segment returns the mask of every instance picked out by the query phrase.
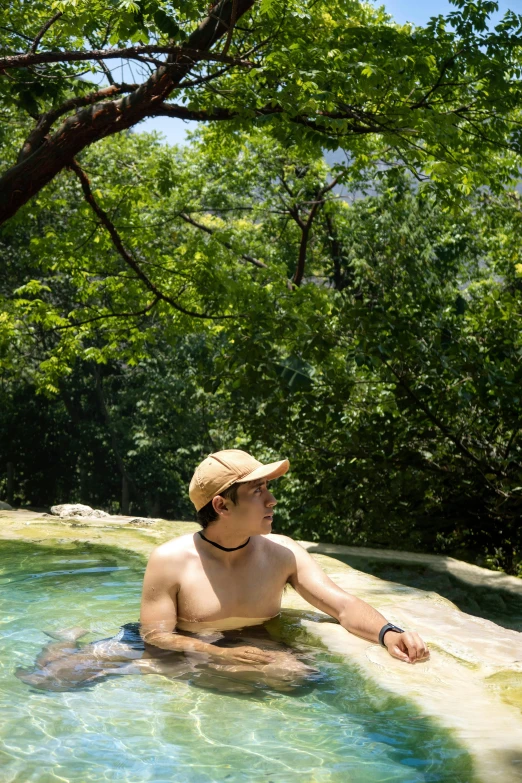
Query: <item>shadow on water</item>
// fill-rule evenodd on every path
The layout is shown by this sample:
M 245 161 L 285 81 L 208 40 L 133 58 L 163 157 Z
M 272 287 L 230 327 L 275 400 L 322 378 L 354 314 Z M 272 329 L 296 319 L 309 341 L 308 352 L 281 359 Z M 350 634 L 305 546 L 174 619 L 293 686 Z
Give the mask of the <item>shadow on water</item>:
M 442 572 L 423 564 L 396 563 L 357 556 L 329 553 L 329 556 L 355 569 L 375 576 L 388 581 L 400 583 L 412 587 L 435 592 L 451 601 L 462 611 L 472 615 L 490 620 L 505 628 L 522 631 L 522 596 L 511 593 L 504 589 L 491 586 L 479 586 L 471 585 L 448 572 Z
M 132 551 L 90 542 L 70 542 L 53 545 L 30 542 L 9 540 L 0 542 L 1 565 L 0 570 L 0 586 L 22 581 L 26 583 L 48 577 L 64 577 L 99 572 L 97 573 L 131 569 L 143 573 L 146 565 L 146 558 Z
M 324 617 L 314 611 L 292 610 L 282 610 L 281 615 L 266 624 L 271 636 L 298 651 L 306 662 L 320 670 L 321 674 L 311 685 L 316 699 L 333 709 L 341 716 L 347 715 L 364 729 L 364 734 L 377 743 L 384 742 L 391 748 L 390 758 L 397 763 L 417 770 L 422 776 L 422 781 L 441 783 L 448 781 L 455 783 L 472 783 L 476 780 L 471 757 L 449 731 L 441 727 L 436 721 L 422 713 L 415 704 L 386 690 L 362 674 L 356 666 L 350 664 L 344 656 L 332 654 L 300 621 L 304 619 L 319 623 L 327 622 L 337 624 L 336 620 Z M 300 697 L 306 689 L 302 686 L 295 691 L 295 696 Z

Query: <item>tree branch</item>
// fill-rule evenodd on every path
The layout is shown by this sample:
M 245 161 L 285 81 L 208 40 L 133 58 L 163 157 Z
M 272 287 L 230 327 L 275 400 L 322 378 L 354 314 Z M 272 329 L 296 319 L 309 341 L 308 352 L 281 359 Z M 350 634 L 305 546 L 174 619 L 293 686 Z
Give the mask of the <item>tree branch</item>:
M 13 34 L 27 41 L 32 43 L 34 41 L 31 37 L 17 31 L 11 28 L 1 25 L 0 24 L 0 29 Z
M 27 138 L 19 154 L 17 162 L 21 162 L 26 157 L 32 153 L 34 149 L 40 145 L 56 120 L 73 109 L 95 104 L 102 99 L 111 97 L 119 94 L 131 92 L 138 88 L 138 84 L 113 84 L 108 87 L 96 92 L 76 98 L 72 98 L 66 101 L 59 107 L 41 115 L 36 126 Z
M 95 380 L 95 388 L 101 414 L 110 436 L 111 443 L 117 466 L 123 481 L 125 481 L 136 491 L 136 487 L 132 478 L 128 472 L 119 447 L 116 431 L 113 426 L 110 414 L 105 400 L 102 377 L 99 366 L 95 362 L 92 366 Z M 125 509 L 122 496 L 122 513 L 128 513 L 128 508 Z
M 216 72 L 199 77 L 195 77 L 194 79 L 182 82 L 178 85 L 178 89 L 183 89 L 193 87 L 213 80 L 221 76 L 226 73 L 230 70 L 231 66 L 227 66 Z
M 73 161 L 77 154 L 94 142 L 130 128 L 152 113 L 151 108 L 164 102 L 191 69 L 194 61 L 188 56 L 184 55 L 174 60 L 172 56 L 132 93 L 117 100 L 89 105 L 68 118 L 28 156 L 5 172 L 0 179 L 0 225 L 16 213 L 27 201 Z M 231 0 L 218 0 L 217 7 L 221 18 L 218 23 L 213 15 L 208 15 L 190 35 L 183 52 L 197 52 L 201 59 L 207 56 L 211 47 L 227 32 L 232 9 Z M 238 0 L 238 18 L 250 10 L 255 0 Z M 226 62 L 236 62 L 234 58 L 226 58 Z M 164 47 L 170 51 L 175 51 L 176 47 Z M 42 56 L 37 53 L 30 57 Z M 79 52 L 82 57 L 88 54 Z
M 50 19 L 44 24 L 36 36 L 29 51 L 33 54 L 36 53 L 37 48 L 42 38 L 47 31 L 63 14 L 63 12 L 59 11 Z
M 439 76 L 436 82 L 432 87 L 420 100 L 409 107 L 411 110 L 420 108 L 427 105 L 428 98 L 442 85 L 442 80 L 446 71 L 455 60 L 465 49 L 461 48 L 454 55 L 444 62 L 440 71 Z
M 342 244 L 339 238 L 332 216 L 326 213 L 325 220 L 328 231 L 328 237 L 331 247 L 331 255 L 333 266 L 333 274 L 334 286 L 336 290 L 341 291 L 348 286 L 348 268 L 347 275 L 343 274 L 342 261 L 348 261 L 343 251 Z M 358 293 L 353 292 L 356 299 Z
M 320 202 L 315 202 L 311 209 L 306 222 L 301 229 L 301 240 L 299 250 L 297 265 L 292 282 L 294 286 L 298 287 L 301 284 L 304 274 L 309 236 L 311 227 L 320 205 Z
M 209 111 L 204 110 L 200 111 L 189 110 L 182 105 L 170 103 L 160 103 L 152 106 L 146 116 L 166 116 L 188 120 L 203 121 L 209 121 L 228 120 L 233 119 L 239 116 L 239 111 L 232 110 L 227 108 L 217 107 Z M 280 113 L 283 109 L 278 108 L 265 112 L 268 113 Z M 262 109 L 257 111 L 260 114 L 264 113 Z
M 326 193 L 334 188 L 339 179 L 340 175 L 335 178 L 326 186 L 320 189 L 309 213 L 306 222 L 303 222 L 298 213 L 297 206 L 295 209 L 295 214 L 292 215 L 301 229 L 302 233 L 296 269 L 292 282 L 294 286 L 300 286 L 304 275 L 309 237 L 312 224 L 319 210 L 325 204 L 324 197 Z
M 65 325 L 54 327 L 53 331 L 59 331 L 72 328 L 76 328 L 93 322 L 110 318 L 135 318 L 144 315 L 155 307 L 161 299 L 156 297 L 145 307 L 139 311 L 131 312 L 105 313 L 82 321 L 75 321 L 73 320 L 69 323 Z
M 227 35 L 226 41 L 222 51 L 222 55 L 226 55 L 230 46 L 234 29 L 237 19 L 237 7 L 238 3 L 237 0 L 232 0 L 232 7 L 231 18 Z
M 99 63 L 110 85 L 114 85 L 116 83 L 111 71 L 107 65 L 102 59 Z
M 0 58 L 0 71 L 16 68 L 26 68 L 33 65 L 113 59 L 139 59 L 143 55 L 164 53 L 177 58 L 171 65 L 177 65 L 179 61 L 183 59 L 192 62 L 205 61 L 218 62 L 250 68 L 258 67 L 256 63 L 219 53 L 211 54 L 203 50 L 180 46 L 143 45 L 116 49 L 110 49 L 85 51 L 63 51 L 17 53 Z M 161 65 L 168 67 L 169 63 L 155 61 Z
M 449 428 L 434 415 L 431 410 L 415 393 L 397 370 L 380 353 L 380 358 L 382 362 L 391 372 L 396 377 L 399 384 L 410 398 L 423 412 L 427 417 L 455 446 L 459 452 L 473 463 L 477 468 L 490 488 L 496 493 L 505 496 L 505 493 L 500 490 L 491 483 L 484 475 L 483 464 L 449 429 Z M 503 473 L 489 465 L 485 465 L 487 472 L 502 477 Z
M 217 107 L 210 110 L 193 111 L 179 104 L 167 103 L 159 103 L 151 106 L 146 116 L 167 116 L 189 120 L 208 122 L 215 121 L 224 121 L 234 119 L 240 116 L 241 111 L 222 107 Z M 335 133 L 331 130 L 304 116 L 288 116 L 289 121 L 311 127 L 318 132 L 333 136 L 346 136 L 348 132 L 355 134 L 368 134 L 377 133 L 381 135 L 394 133 L 399 136 L 401 132 L 408 132 L 410 129 L 389 129 L 378 122 L 375 118 L 365 117 L 361 118 L 361 123 L 365 122 L 367 124 L 350 124 L 346 130 L 339 134 Z M 353 110 L 348 108 L 345 112 L 317 112 L 318 118 L 333 119 L 353 119 Z M 270 105 L 255 109 L 255 114 L 260 117 L 280 114 L 284 111 L 282 107 Z M 205 80 L 210 81 L 210 77 Z
M 154 282 L 150 280 L 133 257 L 126 249 L 114 225 L 107 214 L 94 198 L 87 175 L 75 160 L 69 164 L 69 168 L 75 173 L 79 180 L 86 200 L 107 230 L 117 251 L 126 264 L 134 271 L 137 277 L 156 298 L 169 304 L 178 311 L 188 316 L 202 319 L 217 320 L 237 317 L 231 315 L 215 316 L 188 310 L 182 306 L 171 297 L 158 289 Z

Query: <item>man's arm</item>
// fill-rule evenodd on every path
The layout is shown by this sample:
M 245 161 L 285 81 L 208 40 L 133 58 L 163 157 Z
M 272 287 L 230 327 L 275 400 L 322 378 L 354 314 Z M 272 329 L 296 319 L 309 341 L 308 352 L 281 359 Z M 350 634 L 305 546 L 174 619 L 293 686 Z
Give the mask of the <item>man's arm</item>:
M 189 651 L 203 652 L 214 655 L 216 648 L 209 644 L 181 635 L 174 634 L 177 621 L 177 608 L 176 595 L 179 589 L 179 583 L 176 572 L 176 559 L 172 554 L 166 555 L 160 547 L 151 554 L 145 573 L 142 594 L 140 617 L 140 633 L 144 642 L 164 650 L 184 652 Z
M 349 632 L 374 642 L 378 642 L 380 629 L 388 622 L 383 615 L 364 601 L 345 592 L 330 579 L 304 548 L 290 538 L 282 536 L 284 543 L 294 554 L 295 562 L 294 569 L 288 580 L 297 592 L 312 605 L 333 617 Z M 389 630 L 383 638 L 389 653 L 393 656 L 410 663 L 426 659 L 430 655 L 427 646 L 416 632 L 405 632 L 401 634 Z
M 254 647 L 221 648 L 197 639 L 174 633 L 177 621 L 177 603 L 176 596 L 179 589 L 179 571 L 177 572 L 176 558 L 170 551 L 167 556 L 160 546 L 152 553 L 147 566 L 144 578 L 140 615 L 140 634 L 145 643 L 164 650 L 178 652 L 204 653 L 227 663 L 242 663 L 265 664 L 270 662 L 273 656 Z

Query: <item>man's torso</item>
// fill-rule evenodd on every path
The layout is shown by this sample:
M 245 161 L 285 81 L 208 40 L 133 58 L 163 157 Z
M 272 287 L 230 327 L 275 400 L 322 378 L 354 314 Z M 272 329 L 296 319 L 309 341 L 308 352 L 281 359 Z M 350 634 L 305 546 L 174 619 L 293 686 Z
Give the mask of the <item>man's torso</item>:
M 196 546 L 194 535 L 190 534 L 163 544 L 164 554 L 171 557 L 172 567 L 168 572 L 168 591 L 175 605 L 178 619 L 194 623 L 207 623 L 228 618 L 267 618 L 276 615 L 280 610 L 281 598 L 284 587 L 293 571 L 294 555 L 284 543 L 284 538 L 273 534 L 252 537 L 241 558 L 230 564 L 204 551 L 203 546 Z

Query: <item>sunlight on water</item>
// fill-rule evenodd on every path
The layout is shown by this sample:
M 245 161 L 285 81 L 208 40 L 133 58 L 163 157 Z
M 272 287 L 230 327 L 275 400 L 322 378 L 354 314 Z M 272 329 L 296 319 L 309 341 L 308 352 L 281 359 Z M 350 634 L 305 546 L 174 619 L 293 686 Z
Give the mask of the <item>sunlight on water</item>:
M 440 783 L 472 783 L 470 756 L 445 731 L 420 714 L 416 707 L 367 682 L 357 671 L 319 647 L 308 650 L 323 677 L 290 695 L 264 690 L 252 695 L 223 694 L 155 675 L 114 676 L 88 689 L 56 693 L 34 690 L 14 677 L 16 667 L 29 667 L 49 639 L 44 632 L 79 625 L 92 632 L 81 643 L 115 634 L 121 624 L 137 620 L 144 563 L 138 555 L 83 543 L 53 549 L 9 542 L 0 544 L 3 566 L 0 572 L 2 658 L 0 672 L 0 698 L 3 718 L 0 728 L 0 783 L 81 783 L 107 781 L 170 783 L 240 782 L 298 783 Z M 281 620 L 273 621 L 273 634 L 304 648 L 311 642 L 299 628 L 299 612 L 288 612 Z

